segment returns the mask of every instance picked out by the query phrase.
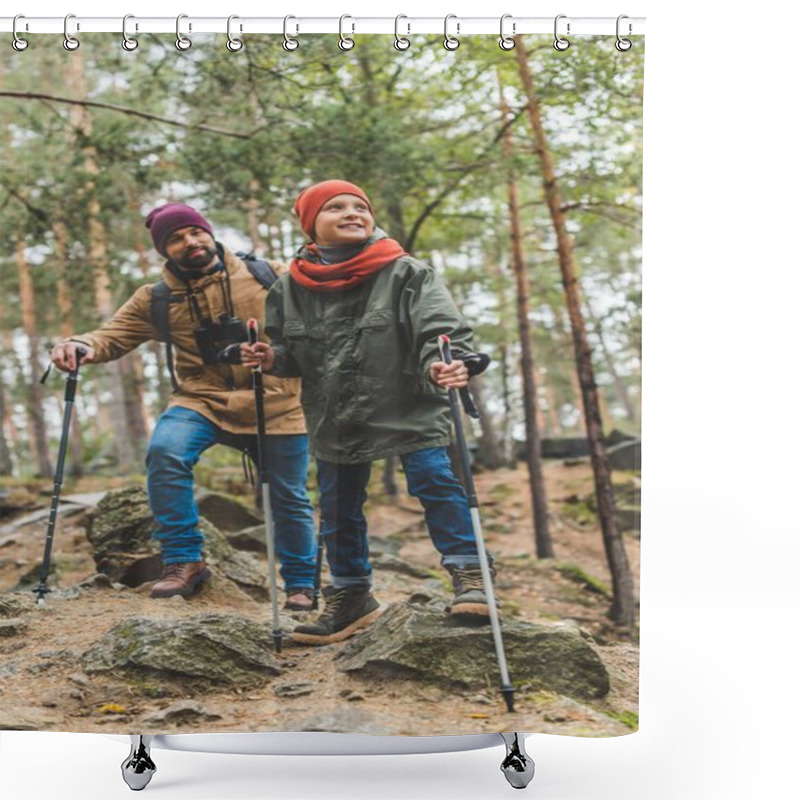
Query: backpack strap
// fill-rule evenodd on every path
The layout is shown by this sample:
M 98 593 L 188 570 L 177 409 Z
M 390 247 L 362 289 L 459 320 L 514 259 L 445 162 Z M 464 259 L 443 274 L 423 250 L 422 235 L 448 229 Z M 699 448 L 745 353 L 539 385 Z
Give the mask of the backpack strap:
M 175 373 L 169 326 L 169 307 L 171 290 L 163 279 L 154 285 L 151 295 L 151 319 L 158 333 L 159 340 L 165 342 L 167 365 L 172 385 L 173 391 L 178 391 L 179 387 Z
M 243 261 L 254 278 L 259 281 L 264 288 L 269 289 L 277 281 L 279 276 L 269 262 L 257 259 L 254 253 L 236 252 L 235 255 Z

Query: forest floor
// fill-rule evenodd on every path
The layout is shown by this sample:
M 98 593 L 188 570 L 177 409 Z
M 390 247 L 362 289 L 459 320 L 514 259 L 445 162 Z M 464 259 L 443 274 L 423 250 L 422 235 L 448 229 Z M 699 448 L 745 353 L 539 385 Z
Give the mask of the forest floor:
M 0 668 L 0 728 L 117 733 L 233 731 L 342 730 L 401 735 L 482 733 L 508 730 L 593 736 L 628 734 L 638 726 L 638 649 L 636 637 L 617 628 L 608 618 L 611 584 L 599 526 L 587 503 L 594 491 L 589 463 L 549 462 L 544 466 L 556 559 L 538 560 L 534 557 L 531 504 L 525 467 L 479 472 L 476 481 L 487 543 L 497 562 L 496 590 L 505 616 L 547 624 L 570 619 L 587 632 L 610 675 L 612 691 L 601 700 L 578 701 L 556 694 L 518 686 L 515 716 L 508 716 L 496 685 L 479 691 L 448 688 L 401 678 L 377 681 L 338 671 L 332 661 L 342 644 L 310 649 L 289 642 L 276 658 L 284 672 L 254 688 L 211 687 L 199 693 L 167 680 L 134 681 L 122 674 L 83 673 L 78 657 L 116 623 L 130 617 L 178 618 L 201 613 L 236 612 L 269 625 L 270 607 L 212 581 L 191 599 L 151 600 L 148 585 L 121 591 L 99 588 L 49 595 L 45 606 L 36 606 L 31 591 L 0 595 L 19 599 L 25 606 L 18 628 L 5 627 Z M 402 493 L 391 502 L 369 501 L 370 535 L 400 542 L 399 557 L 413 566 L 443 574 L 416 501 Z M 12 516 L 0 524 L 0 592 L 11 592 L 40 559 L 47 520 L 16 528 Z M 54 555 L 59 567 L 58 589 L 75 586 L 96 572 L 82 523 L 83 513 L 59 520 Z M 420 587 L 422 580 L 392 571 L 375 570 L 375 594 L 383 605 L 405 600 Z M 624 540 L 638 595 L 639 536 L 626 532 Z M 615 483 L 630 489 L 639 479 L 632 473 L 614 473 Z M 69 488 L 74 492 L 95 492 L 101 488 L 95 479 Z

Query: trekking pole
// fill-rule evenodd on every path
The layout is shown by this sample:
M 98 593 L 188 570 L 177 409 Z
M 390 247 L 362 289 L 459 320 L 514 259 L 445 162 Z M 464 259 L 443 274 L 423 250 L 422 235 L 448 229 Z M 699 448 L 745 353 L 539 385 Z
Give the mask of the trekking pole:
M 276 653 L 281 653 L 283 633 L 281 629 L 278 611 L 277 583 L 274 530 L 269 493 L 269 484 L 266 465 L 266 429 L 263 390 L 263 368 L 259 364 L 252 368 L 253 387 L 255 394 L 257 425 L 257 452 L 259 479 L 262 493 L 262 507 L 264 512 L 269 568 L 270 595 L 272 607 L 272 634 Z M 247 323 L 249 344 L 256 344 L 258 340 L 258 327 L 256 319 L 252 318 Z
M 39 585 L 33 590 L 37 596 L 37 605 L 44 605 L 45 596 L 51 591 L 47 586 L 55 528 L 62 484 L 71 419 L 77 387 L 80 362 L 87 352 L 84 348 L 78 347 L 75 354 L 75 369 L 70 371 L 67 378 L 65 392 L 65 409 L 55 475 L 42 564 L 39 576 Z M 43 382 L 49 373 L 49 368 L 42 380 Z
M 317 539 L 317 547 L 315 571 L 312 605 L 312 610 L 317 610 L 319 606 L 319 598 L 321 586 L 321 577 L 324 553 L 324 547 L 322 529 L 323 521 L 321 518 Z
M 501 690 L 509 713 L 514 711 L 514 690 L 509 676 L 489 565 L 482 529 L 475 487 L 470 464 L 470 458 L 459 407 L 458 394 L 456 388 L 448 388 L 448 397 L 455 430 L 457 443 L 473 526 L 475 534 L 481 573 L 487 597 L 490 619 L 495 648 L 502 683 Z M 439 338 L 439 346 L 442 359 L 446 365 L 453 362 L 449 336 L 442 334 Z

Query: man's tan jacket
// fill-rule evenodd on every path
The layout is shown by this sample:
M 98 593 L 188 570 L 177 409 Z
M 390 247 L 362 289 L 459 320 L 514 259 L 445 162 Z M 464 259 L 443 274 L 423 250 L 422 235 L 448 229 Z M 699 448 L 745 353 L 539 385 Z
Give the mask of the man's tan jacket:
M 222 270 L 186 284 L 164 267 L 162 275 L 176 299 L 169 303 L 169 323 L 179 390 L 171 395 L 169 405 L 182 407 L 198 412 L 224 430 L 233 433 L 256 433 L 255 403 L 250 367 L 224 365 L 204 365 L 193 334 L 200 324 L 188 302 L 187 287 L 191 289 L 203 315 L 216 322 L 227 309 L 225 301 L 227 282 Z M 151 314 L 152 283 L 139 288 L 129 300 L 105 323 L 95 331 L 71 337 L 71 341 L 86 344 L 94 349 L 96 363 L 119 358 L 143 343 L 159 338 Z M 264 375 L 267 434 L 306 433 L 305 422 L 300 403 L 300 378 L 282 379 Z M 259 329 L 263 328 L 266 290 L 237 256 L 224 247 L 224 263 L 230 279 L 234 315 L 246 322 L 251 316 L 259 321 Z M 285 264 L 270 262 L 279 275 L 287 271 Z

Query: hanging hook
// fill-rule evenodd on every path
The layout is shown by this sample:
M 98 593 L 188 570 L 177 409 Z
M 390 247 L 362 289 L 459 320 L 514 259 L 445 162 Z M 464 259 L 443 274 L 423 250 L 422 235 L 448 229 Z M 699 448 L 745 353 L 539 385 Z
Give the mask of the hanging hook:
M 449 21 L 452 19 L 457 19 L 457 15 L 453 14 L 449 14 L 445 17 L 444 24 L 444 37 L 443 44 L 444 48 L 450 51 L 454 51 L 459 47 L 460 43 L 459 39 L 456 37 L 451 37 L 449 34 Z M 460 34 L 460 23 L 456 22 L 456 34 Z
M 338 45 L 341 50 L 346 51 L 352 50 L 356 43 L 353 38 L 344 36 L 343 29 L 343 24 L 345 19 L 353 20 L 350 15 L 345 14 L 340 17 L 339 22 L 339 40 Z M 354 32 L 355 26 L 351 21 L 351 32 Z
M 299 40 L 288 35 L 287 29 L 288 21 L 291 20 L 296 20 L 296 16 L 288 15 L 284 17 L 283 32 L 284 40 L 282 44 L 284 50 L 290 52 L 296 50 L 299 46 Z M 296 33 L 299 33 L 299 25 L 295 24 L 296 29 Z
M 70 35 L 68 29 L 69 20 L 75 18 L 76 14 L 69 14 L 65 16 L 64 23 L 64 37 L 63 46 L 66 50 L 71 51 L 77 50 L 80 45 L 80 43 L 78 39 Z M 76 24 L 76 31 L 79 30 L 79 25 Z
M 127 23 L 129 19 L 134 19 L 134 15 L 130 14 L 126 14 L 123 18 L 122 27 L 122 40 L 121 45 L 124 50 L 131 52 L 137 49 L 139 43 L 137 39 L 129 36 L 127 29 Z M 138 30 L 138 23 L 136 26 L 136 30 Z
M 559 36 L 559 20 L 567 18 L 567 15 L 560 14 L 555 17 L 554 28 L 554 35 L 555 37 L 553 45 L 556 50 L 562 52 L 569 48 L 570 43 L 566 38 Z M 567 26 L 567 34 L 570 34 L 570 24 L 568 21 Z
M 395 19 L 395 37 L 394 46 L 397 51 L 404 51 L 410 48 L 411 43 L 409 39 L 405 37 L 401 37 L 399 34 L 399 21 L 402 19 L 408 19 L 407 15 L 398 15 Z M 407 33 L 410 33 L 410 23 L 407 23 Z
M 188 18 L 188 14 L 179 14 L 176 19 L 176 39 L 175 46 L 180 51 L 187 51 L 192 45 L 191 39 L 183 36 L 180 30 L 180 24 L 182 19 Z M 191 33 L 191 22 L 189 25 L 189 30 Z
M 616 25 L 616 41 L 615 46 L 618 51 L 625 52 L 631 49 L 632 45 L 632 41 L 627 38 L 622 38 L 620 34 L 620 24 L 623 19 L 629 19 L 629 17 L 625 15 L 621 15 L 617 18 Z M 630 35 L 632 31 L 632 26 L 629 22 L 628 27 L 628 34 Z
M 239 19 L 239 17 L 235 15 L 228 16 L 227 25 L 227 39 L 226 47 L 231 52 L 238 52 L 242 50 L 244 46 L 243 40 L 232 36 L 231 28 L 231 24 L 234 19 Z M 242 27 L 240 24 L 240 32 L 242 31 Z
M 502 50 L 507 51 L 514 49 L 516 43 L 513 37 L 516 33 L 516 22 L 512 23 L 512 36 L 507 36 L 504 31 L 505 19 L 513 19 L 512 14 L 503 14 L 500 20 L 500 33 L 499 46 Z
M 17 32 L 17 23 L 19 19 L 25 19 L 24 15 L 19 14 L 14 16 L 12 26 L 12 31 L 13 37 L 12 46 L 16 51 L 21 52 L 25 50 L 29 45 L 28 40 L 20 37 Z M 26 24 L 26 31 L 27 29 L 27 22 Z

